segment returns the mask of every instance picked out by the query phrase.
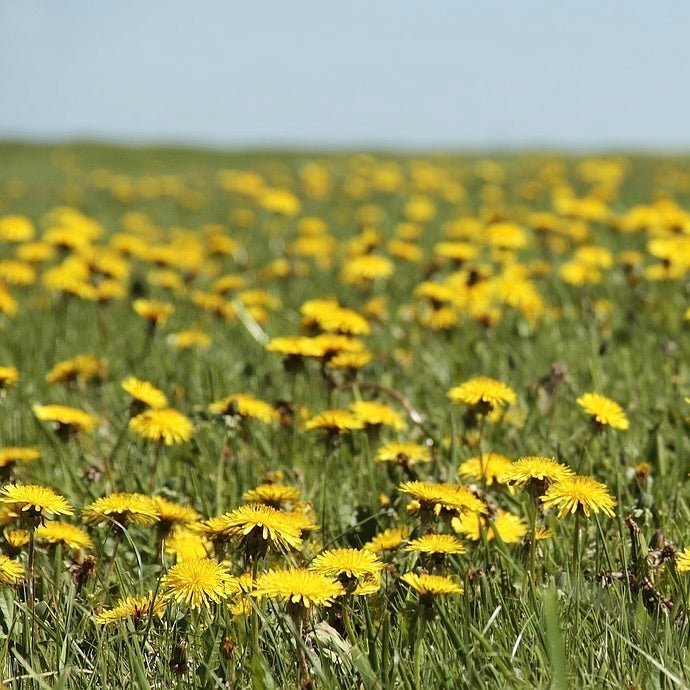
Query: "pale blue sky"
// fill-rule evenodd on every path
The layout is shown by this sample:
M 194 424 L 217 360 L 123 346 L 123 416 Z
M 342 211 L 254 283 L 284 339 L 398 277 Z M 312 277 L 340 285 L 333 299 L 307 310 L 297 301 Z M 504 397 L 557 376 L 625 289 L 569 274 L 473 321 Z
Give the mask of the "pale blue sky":
M 690 1 L 649 2 L 641 0 L 474 0 L 343 0 L 225 1 L 195 0 L 0 0 L 0 137 L 43 138 L 100 138 L 124 141 L 160 141 L 250 146 L 261 145 L 456 147 L 577 146 L 690 149 Z

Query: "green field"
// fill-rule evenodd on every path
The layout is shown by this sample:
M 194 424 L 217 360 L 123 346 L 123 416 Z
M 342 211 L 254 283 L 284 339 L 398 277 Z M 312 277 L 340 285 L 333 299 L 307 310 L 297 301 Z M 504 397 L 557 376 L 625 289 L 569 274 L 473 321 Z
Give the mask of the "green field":
M 7 688 L 577 688 L 673 688 L 690 686 L 688 603 L 690 558 L 689 426 L 690 159 L 652 156 L 473 155 L 226 152 L 80 145 L 56 147 L 0 143 L 0 525 L 0 680 Z M 558 480 L 519 479 L 516 461 L 534 456 L 560 462 Z M 599 421 L 576 401 L 589 392 L 605 396 L 621 408 L 599 401 Z M 73 509 L 50 514 L 59 501 L 25 485 L 53 488 Z M 476 398 L 456 388 L 481 376 L 505 383 L 478 382 Z M 149 382 L 166 396 L 162 402 L 140 383 L 122 389 L 129 376 Z M 87 413 L 70 420 L 44 405 L 63 405 Z M 568 471 L 603 484 L 578 488 Z M 410 443 L 409 452 L 380 451 L 393 442 Z

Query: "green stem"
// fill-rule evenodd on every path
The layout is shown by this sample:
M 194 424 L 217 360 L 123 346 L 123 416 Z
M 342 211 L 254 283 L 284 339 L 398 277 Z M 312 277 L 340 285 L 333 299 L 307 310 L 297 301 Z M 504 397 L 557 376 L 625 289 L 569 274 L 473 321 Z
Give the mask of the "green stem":
M 111 559 L 106 567 L 103 578 L 103 584 L 104 592 L 107 592 L 110 579 L 112 572 L 118 553 L 120 544 L 122 539 L 122 535 L 120 531 L 121 527 L 118 526 L 118 528 L 114 535 L 115 542 Z
M 256 601 L 252 605 L 251 622 L 251 647 L 252 659 L 259 654 L 259 619 Z M 252 583 L 254 583 L 256 579 L 258 571 L 258 560 L 255 556 L 252 560 Z
M 35 526 L 32 524 L 29 529 L 28 560 L 28 599 L 31 621 L 32 636 L 35 625 Z
M 530 542 L 529 563 L 529 573 L 533 583 L 536 579 L 535 569 L 536 547 L 536 530 L 538 510 L 538 503 L 535 502 L 532 513 L 531 536 Z
M 414 665 L 414 670 L 415 688 L 421 688 L 421 665 L 423 645 L 423 641 L 426 625 L 426 616 L 424 611 L 419 613 L 417 635 L 415 644 Z
M 573 543 L 572 566 L 571 570 L 577 585 L 579 582 L 579 559 L 580 543 L 579 545 L 580 537 L 580 513 L 579 510 L 575 513 L 575 521 Z

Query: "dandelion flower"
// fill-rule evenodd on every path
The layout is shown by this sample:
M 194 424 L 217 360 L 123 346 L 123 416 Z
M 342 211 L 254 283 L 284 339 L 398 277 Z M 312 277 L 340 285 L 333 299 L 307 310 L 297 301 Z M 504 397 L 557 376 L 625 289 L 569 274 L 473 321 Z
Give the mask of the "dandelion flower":
M 284 505 L 290 503 L 294 503 L 300 500 L 301 496 L 300 491 L 295 487 L 272 483 L 270 484 L 262 484 L 245 492 L 242 498 L 245 501 L 252 503 L 258 503 L 268 505 L 274 508 L 280 508 Z
M 161 409 L 166 407 L 168 403 L 166 395 L 152 384 L 147 381 L 131 376 L 122 381 L 121 386 L 123 390 L 129 394 L 132 398 L 143 406 L 155 409 Z
M 430 601 L 439 596 L 455 594 L 462 594 L 464 588 L 449 577 L 438 575 L 406 573 L 399 578 L 417 592 L 422 598 Z
M 0 389 L 12 386 L 16 386 L 20 378 L 19 370 L 13 366 L 0 366 Z
M 199 533 L 181 525 L 175 525 L 170 534 L 165 540 L 165 552 L 174 555 L 178 563 L 185 560 L 196 560 L 209 557 L 212 551 L 212 545 L 210 541 Z
M 95 615 L 95 620 L 98 625 L 111 625 L 129 620 L 133 621 L 134 623 L 146 621 L 152 616 L 156 618 L 161 618 L 164 611 L 164 605 L 161 598 L 154 599 L 152 593 L 142 597 L 137 597 L 127 596 L 120 599 L 113 608 L 106 609 Z
M 198 609 L 221 601 L 226 598 L 226 586 L 229 580 L 229 576 L 224 566 L 211 559 L 204 558 L 196 560 L 183 560 L 171 568 L 161 581 L 161 586 L 166 600 L 193 609 Z
M 576 402 L 585 410 L 585 412 L 593 417 L 596 423 L 602 426 L 609 426 L 614 429 L 625 430 L 629 428 L 629 422 L 623 410 L 619 404 L 612 400 L 602 395 L 595 393 L 586 393 L 578 398 Z
M 474 495 L 470 490 L 463 486 L 444 483 L 436 483 L 421 481 L 402 482 L 398 487 L 399 491 L 410 495 L 419 505 L 419 509 L 432 511 L 438 515 L 443 511 L 455 514 L 467 512 L 486 512 L 486 508 L 483 502 Z
M 610 517 L 614 517 L 616 501 L 609 492 L 605 484 L 599 482 L 588 476 L 579 476 L 575 475 L 564 479 L 552 485 L 542 498 L 543 508 L 554 507 L 558 509 L 558 517 L 563 518 L 569 514 L 582 513 L 588 518 L 593 513 L 601 512 Z
M 512 461 L 508 458 L 497 453 L 490 452 L 480 456 L 471 458 L 463 462 L 458 469 L 458 474 L 462 477 L 479 481 L 483 481 L 488 487 L 495 483 L 504 483 L 504 476 L 509 472 L 512 467 Z
M 97 525 L 113 521 L 125 527 L 131 524 L 149 524 L 157 522 L 159 518 L 158 508 L 154 500 L 148 496 L 136 493 L 114 493 L 96 500 L 83 509 L 83 518 L 85 523 Z
M 30 531 L 23 529 L 5 529 L 3 532 L 3 536 L 8 545 L 11 550 L 16 551 L 27 545 L 30 540 Z
M 552 484 L 573 475 L 573 471 L 568 467 L 550 458 L 538 456 L 526 456 L 515 461 L 510 468 L 506 470 L 502 480 L 512 485 L 523 487 L 534 494 L 541 495 Z
M 245 542 L 250 549 L 257 548 L 264 548 L 269 545 L 280 551 L 286 551 L 290 549 L 299 549 L 302 543 L 301 533 L 304 528 L 304 521 L 298 519 L 295 515 L 277 510 L 267 505 L 255 504 L 248 504 L 218 517 L 212 518 L 200 524 L 198 529 L 211 538 L 225 540 L 231 538 L 239 538 Z
M 40 450 L 36 447 L 2 447 L 0 450 L 0 469 L 15 464 L 27 464 L 40 458 Z
M 411 467 L 417 464 L 432 462 L 432 457 L 430 448 L 421 444 L 410 442 L 391 442 L 380 447 L 377 451 L 375 458 L 376 462 L 394 462 Z
M 129 428 L 142 438 L 169 446 L 186 442 L 192 437 L 194 428 L 190 420 L 180 412 L 171 408 L 150 409 L 132 418 L 129 422 Z
M 372 551 L 347 548 L 336 548 L 324 552 L 316 556 L 309 565 L 308 569 L 338 580 L 348 592 L 352 591 L 358 584 L 366 578 L 372 578 L 380 573 L 384 565 Z
M 99 358 L 95 355 L 89 354 L 84 355 L 78 355 L 73 358 L 60 362 L 49 370 L 45 377 L 46 383 L 50 384 L 75 381 L 83 384 L 90 381 L 103 379 L 107 376 L 108 370 L 108 365 L 107 361 Z
M 64 543 L 68 548 L 75 549 L 88 549 L 92 547 L 93 543 L 91 537 L 82 529 L 72 524 L 55 521 L 51 521 L 38 527 L 35 534 L 37 540 L 53 544 Z
M 251 597 L 251 593 L 254 587 L 254 581 L 251 573 L 246 573 L 237 577 L 231 577 L 226 586 L 226 592 L 230 601 L 227 608 L 234 617 L 246 617 L 251 615 L 253 608 L 253 603 Z
M 66 499 L 51 488 L 35 485 L 6 485 L 0 492 L 0 502 L 6 504 L 11 509 L 29 517 L 40 517 L 41 519 L 55 515 L 72 515 L 73 511 Z
M 284 570 L 271 570 L 260 575 L 256 581 L 251 596 L 260 597 L 265 596 L 271 599 L 283 600 L 294 606 L 300 606 L 306 609 L 316 606 L 330 606 L 336 598 L 345 594 L 344 588 L 338 581 L 315 571 L 304 569 L 291 568 Z
M 679 573 L 685 573 L 690 572 L 690 548 L 686 548 L 677 554 L 676 559 L 676 568 Z
M 258 420 L 266 424 L 270 424 L 278 420 L 278 412 L 272 405 L 250 395 L 241 393 L 237 393 L 215 401 L 209 405 L 209 410 L 212 414 L 225 415 L 238 415 L 243 418 L 249 418 Z
M 315 415 L 306 421 L 305 428 L 307 431 L 316 430 L 324 430 L 335 433 L 364 429 L 364 422 L 354 414 L 345 410 L 332 409 L 321 412 Z
M 83 410 L 62 405 L 54 405 L 34 405 L 32 409 L 38 420 L 52 422 L 60 433 L 79 432 L 77 431 L 91 432 L 95 430 L 98 425 L 98 419 Z
M 204 332 L 196 330 L 187 330 L 171 334 L 168 338 L 168 342 L 175 348 L 179 350 L 189 350 L 195 348 L 205 349 L 210 347 L 212 341 L 211 336 Z
M 163 326 L 173 314 L 175 310 L 174 306 L 166 302 L 153 301 L 142 299 L 138 299 L 133 302 L 133 308 L 136 313 L 150 324 L 150 327 Z
M 512 544 L 521 541 L 527 532 L 527 526 L 519 516 L 499 509 L 490 521 L 485 517 L 475 514 L 465 514 L 453 519 L 450 523 L 456 532 L 473 541 L 480 541 L 483 533 L 487 541 L 491 541 L 497 537 L 506 544 Z
M 477 377 L 449 390 L 447 395 L 453 402 L 467 405 L 476 409 L 480 414 L 487 414 L 496 408 L 515 403 L 517 398 L 515 392 L 503 382 L 487 377 Z
M 404 527 L 393 527 L 385 530 L 374 536 L 371 540 L 364 544 L 363 549 L 370 551 L 376 554 L 380 554 L 389 551 L 393 551 L 399 548 L 409 536 L 410 532 L 408 528 Z
M 337 354 L 327 362 L 326 366 L 328 369 L 343 370 L 354 372 L 369 364 L 373 359 L 373 355 L 367 351 L 359 352 L 342 352 Z
M 24 568 L 22 564 L 13 560 L 6 556 L 0 554 L 0 584 L 14 585 L 20 582 L 24 576 Z
M 196 510 L 189 506 L 177 504 L 161 496 L 157 496 L 152 498 L 157 510 L 161 529 L 164 536 L 171 530 L 174 525 L 184 525 L 198 522 L 202 516 Z
M 462 542 L 452 535 L 444 534 L 428 534 L 410 541 L 405 547 L 405 551 L 433 555 L 458 554 L 465 553 L 466 549 Z
M 356 418 L 360 419 L 365 426 L 374 427 L 387 426 L 399 431 L 404 429 L 406 425 L 402 417 L 394 410 L 385 404 L 371 401 L 360 401 L 353 402 L 350 408 Z

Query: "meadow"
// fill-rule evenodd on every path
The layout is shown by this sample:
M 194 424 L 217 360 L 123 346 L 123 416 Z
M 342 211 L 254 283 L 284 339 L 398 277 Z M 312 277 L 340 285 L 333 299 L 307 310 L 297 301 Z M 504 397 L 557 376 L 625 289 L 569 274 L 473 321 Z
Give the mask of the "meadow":
M 10 688 L 570 688 L 683 688 L 690 685 L 688 598 L 690 594 L 689 457 L 690 158 L 643 156 L 484 155 L 225 152 L 195 150 L 1 144 L 0 160 L 0 686 Z

